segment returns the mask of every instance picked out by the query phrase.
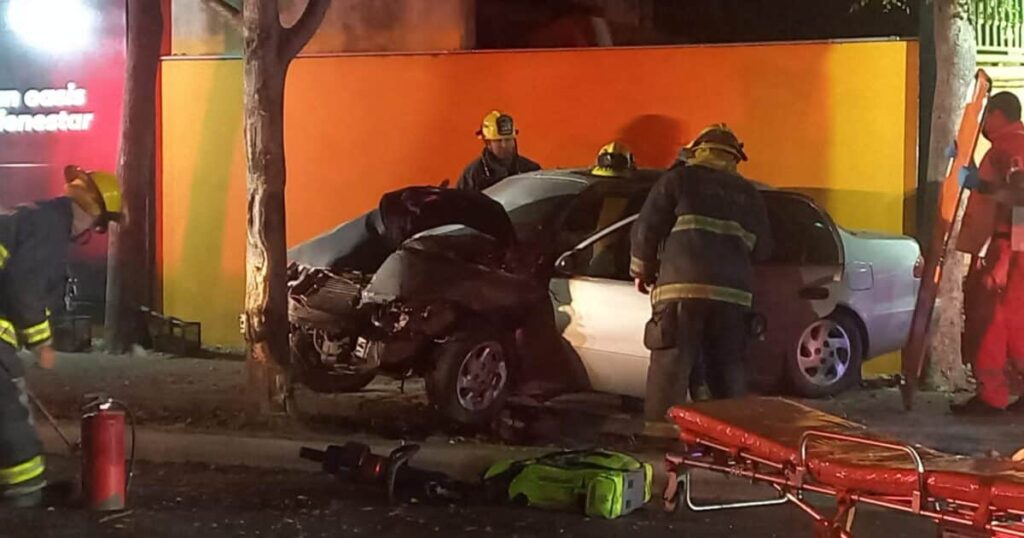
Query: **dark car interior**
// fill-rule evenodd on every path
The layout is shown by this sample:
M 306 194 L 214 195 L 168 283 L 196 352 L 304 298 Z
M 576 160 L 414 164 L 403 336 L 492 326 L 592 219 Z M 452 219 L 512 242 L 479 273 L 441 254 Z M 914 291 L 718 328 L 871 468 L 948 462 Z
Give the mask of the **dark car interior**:
M 764 196 L 774 238 L 774 246 L 771 257 L 764 264 L 781 265 L 837 265 L 842 262 L 839 239 L 829 218 L 810 200 L 798 194 L 776 191 L 765 191 Z M 608 226 L 639 212 L 648 191 L 625 192 L 609 189 L 603 192 L 596 190 L 589 191 L 567 214 L 562 233 L 566 251 Z M 574 257 L 574 273 L 581 276 L 629 281 L 631 225 L 626 225 L 577 253 Z
M 795 193 L 776 191 L 764 191 L 764 196 L 774 241 L 773 249 L 767 264 L 784 265 L 837 265 L 841 263 L 840 243 L 830 219 L 810 199 Z

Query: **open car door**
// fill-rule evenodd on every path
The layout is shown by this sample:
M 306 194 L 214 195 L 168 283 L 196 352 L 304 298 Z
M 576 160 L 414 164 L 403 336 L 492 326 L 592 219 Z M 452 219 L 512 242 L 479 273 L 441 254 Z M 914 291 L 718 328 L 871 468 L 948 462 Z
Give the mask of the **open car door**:
M 562 335 L 576 351 L 587 372 L 592 390 L 644 398 L 649 354 L 643 343 L 644 327 L 651 314 L 650 297 L 637 292 L 629 275 L 630 253 L 630 230 L 635 220 L 634 216 L 615 224 L 583 242 L 561 257 L 556 264 L 557 275 L 551 281 L 550 288 L 557 325 Z

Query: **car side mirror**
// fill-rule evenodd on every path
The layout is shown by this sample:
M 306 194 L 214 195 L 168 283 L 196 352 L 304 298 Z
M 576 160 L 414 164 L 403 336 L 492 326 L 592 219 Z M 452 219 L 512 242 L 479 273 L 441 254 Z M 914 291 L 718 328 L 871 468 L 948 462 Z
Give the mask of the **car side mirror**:
M 561 255 L 556 261 L 554 267 L 557 272 L 566 275 L 570 275 L 575 272 L 578 261 L 577 255 L 579 251 L 571 250 Z
M 445 179 L 439 183 L 438 187 L 444 189 L 450 188 L 450 179 L 447 178 Z

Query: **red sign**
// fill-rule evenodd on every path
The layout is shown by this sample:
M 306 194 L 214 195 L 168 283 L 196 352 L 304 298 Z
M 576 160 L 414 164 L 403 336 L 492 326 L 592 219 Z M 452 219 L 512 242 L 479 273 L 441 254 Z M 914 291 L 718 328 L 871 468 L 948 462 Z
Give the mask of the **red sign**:
M 10 208 L 18 204 L 60 195 L 63 188 L 61 172 L 65 164 L 77 164 L 85 168 L 114 171 L 117 162 L 125 65 L 125 3 L 118 0 L 0 0 L 0 206 Z M 82 298 L 91 301 L 103 300 L 106 242 L 98 240 L 85 247 L 77 249 L 73 256 L 74 272 L 81 282 Z

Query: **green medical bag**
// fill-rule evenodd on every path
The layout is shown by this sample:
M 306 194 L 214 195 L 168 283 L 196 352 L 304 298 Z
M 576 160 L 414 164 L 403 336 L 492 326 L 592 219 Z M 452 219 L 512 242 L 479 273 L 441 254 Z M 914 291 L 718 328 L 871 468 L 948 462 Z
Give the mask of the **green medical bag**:
M 493 495 L 538 508 L 570 510 L 582 508 L 587 516 L 612 519 L 628 514 L 642 507 L 651 497 L 652 466 L 626 454 L 601 450 L 559 452 L 528 460 L 498 462 L 490 467 L 484 475 L 484 483 Z

